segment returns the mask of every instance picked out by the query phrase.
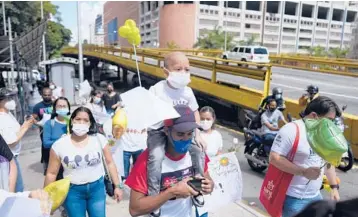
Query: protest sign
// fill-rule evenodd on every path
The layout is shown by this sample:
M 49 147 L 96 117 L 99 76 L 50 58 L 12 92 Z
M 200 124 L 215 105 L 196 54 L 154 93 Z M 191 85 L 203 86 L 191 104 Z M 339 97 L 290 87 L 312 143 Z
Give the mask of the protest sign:
M 126 113 L 132 128 L 137 129 L 143 129 L 152 126 L 157 123 L 167 119 L 177 118 L 179 115 L 176 111 L 171 103 L 167 103 L 156 96 L 149 91 L 141 87 L 137 87 L 126 92 L 120 95 L 124 105 Z
M 0 208 L 1 217 L 49 217 L 52 203 L 42 204 L 41 200 L 27 198 L 23 197 L 8 197 L 4 202 Z M 44 207 L 45 204 L 48 207 Z
M 234 152 L 229 152 L 231 153 L 222 154 L 215 157 L 211 158 L 208 166 L 209 173 L 213 180 L 215 185 L 214 189 L 212 193 L 204 196 L 205 204 L 203 207 L 198 208 L 199 216 L 207 212 L 216 210 L 223 206 L 233 202 L 240 201 L 242 196 L 242 187 L 243 185 L 242 180 L 242 176 L 239 164 Z

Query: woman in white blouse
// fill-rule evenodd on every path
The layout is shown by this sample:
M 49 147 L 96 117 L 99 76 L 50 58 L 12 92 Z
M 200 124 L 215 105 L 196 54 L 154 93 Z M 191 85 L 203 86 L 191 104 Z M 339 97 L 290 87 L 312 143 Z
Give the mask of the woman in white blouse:
M 64 168 L 64 177 L 69 177 L 71 181 L 71 186 L 64 204 L 66 210 L 69 217 L 86 217 L 86 211 L 89 217 L 102 217 L 106 216 L 105 211 L 106 198 L 104 180 L 105 171 L 103 163 L 107 164 L 110 176 L 115 187 L 114 194 L 115 199 L 119 202 L 122 198 L 122 191 L 123 185 L 121 182 L 106 139 L 103 135 L 97 133 L 96 123 L 90 110 L 85 107 L 80 107 L 75 110 L 71 116 L 69 124 L 70 130 L 70 135 L 64 136 L 53 144 L 50 153 L 50 159 L 45 181 L 45 186 L 55 181 L 61 162 Z

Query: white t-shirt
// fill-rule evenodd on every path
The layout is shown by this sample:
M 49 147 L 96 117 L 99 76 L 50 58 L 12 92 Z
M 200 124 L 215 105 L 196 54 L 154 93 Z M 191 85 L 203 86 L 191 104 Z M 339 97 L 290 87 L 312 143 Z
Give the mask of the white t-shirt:
M 297 151 L 293 161 L 295 165 L 306 168 L 311 167 L 321 167 L 325 164 L 324 160 L 313 151 L 308 142 L 307 138 L 305 125 L 302 120 L 299 120 L 294 122 L 298 124 L 300 133 L 299 141 Z M 322 184 L 323 176 L 324 169 L 322 168 L 320 177 L 316 180 L 312 180 L 310 181 L 306 178 L 302 176 L 294 176 L 288 189 L 286 194 L 293 197 L 298 198 L 313 198 L 317 196 L 320 192 L 320 188 Z M 278 133 L 273 144 L 271 151 L 287 157 L 292 148 L 295 140 L 296 134 L 296 127 L 293 123 L 289 123 L 282 127 Z
M 108 141 L 102 134 L 96 134 L 89 136 L 88 144 L 84 147 L 78 147 L 74 146 L 71 140 L 71 136 L 67 135 L 61 138 L 53 144 L 52 148 L 56 154 L 61 160 L 64 170 L 64 177 L 70 176 L 71 183 L 78 185 L 89 183 L 96 181 L 104 175 L 104 168 L 102 160 L 102 149 L 107 145 Z M 99 144 L 98 138 L 102 142 Z
M 207 146 L 206 153 L 209 157 L 215 157 L 218 152 L 218 151 L 222 150 L 223 146 L 223 142 L 222 135 L 216 130 L 212 130 L 212 131 L 210 134 L 205 132 L 201 132 L 201 134 L 200 134 Z
M 97 105 L 98 104 L 88 102 L 85 106 L 86 107 L 91 110 L 92 113 L 95 119 L 96 123 L 100 124 L 104 124 L 108 119 L 111 119 L 111 116 L 108 115 L 106 109 L 104 105 L 103 106 Z
M 191 108 L 192 111 L 197 111 L 199 107 L 193 92 L 191 88 L 187 86 L 185 88 L 181 89 L 174 89 L 170 87 L 169 86 L 166 80 L 161 80 L 163 81 L 160 81 L 149 89 L 152 93 L 164 101 L 170 103 L 174 106 L 179 105 L 186 105 Z M 163 122 L 159 122 L 150 128 L 157 129 L 163 126 Z
M 189 151 L 183 158 L 176 160 L 172 159 L 167 156 L 165 156 L 162 162 L 161 191 L 165 190 L 175 184 L 186 178 L 193 176 L 191 156 L 190 157 Z M 125 183 L 132 189 L 141 193 L 146 194 L 148 193 L 147 174 L 147 170 L 148 150 L 146 150 L 138 159 Z M 192 202 L 190 197 L 187 198 L 183 198 L 172 200 L 167 201 L 160 207 L 161 211 L 161 217 L 192 217 Z
M 20 125 L 16 119 L 12 114 L 11 112 L 7 113 L 3 112 L 0 112 L 0 124 L 0 133 L 8 145 L 14 143 L 17 139 L 17 134 L 20 130 Z M 17 145 L 12 148 L 10 147 L 11 150 L 14 155 L 19 155 L 21 150 L 21 143 L 20 141 Z
M 53 93 L 53 97 L 56 99 L 63 96 L 62 93 L 63 88 L 58 86 L 52 91 Z

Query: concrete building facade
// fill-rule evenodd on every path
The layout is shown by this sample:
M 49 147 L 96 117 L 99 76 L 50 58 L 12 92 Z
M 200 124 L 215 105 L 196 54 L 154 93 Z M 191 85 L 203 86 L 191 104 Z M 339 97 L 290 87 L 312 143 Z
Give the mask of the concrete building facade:
M 176 44 L 181 48 L 192 48 L 197 39 L 212 30 L 217 26 L 234 36 L 236 42 L 247 39 L 255 35 L 257 44 L 261 43 L 273 53 L 288 53 L 305 52 L 308 47 L 322 45 L 326 50 L 336 47 L 344 48 L 349 46 L 352 39 L 352 30 L 357 17 L 358 6 L 355 2 L 329 1 L 296 1 L 185 1 L 106 2 L 104 10 L 105 33 L 106 31 L 106 23 L 117 17 L 118 27 L 122 25 L 126 19 L 131 18 L 135 20 L 139 26 L 142 38 L 141 47 L 165 47 L 172 42 Z M 117 40 L 121 46 L 126 46 L 119 37 Z

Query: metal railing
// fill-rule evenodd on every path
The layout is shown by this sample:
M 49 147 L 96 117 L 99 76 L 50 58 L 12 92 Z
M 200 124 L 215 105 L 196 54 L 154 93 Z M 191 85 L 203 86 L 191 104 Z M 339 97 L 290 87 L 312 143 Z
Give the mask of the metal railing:
M 271 65 L 262 65 L 244 62 L 228 60 L 224 60 L 219 58 L 198 56 L 194 55 L 188 55 L 191 65 L 195 67 L 211 71 L 210 77 L 205 77 L 194 75 L 190 84 L 191 87 L 199 91 L 231 103 L 236 104 L 256 111 L 263 97 L 267 96 L 270 90 L 271 70 Z M 97 58 L 114 63 L 133 71 L 136 71 L 136 65 L 133 56 L 133 52 L 132 48 L 118 48 L 108 47 L 86 46 L 84 49 L 84 55 L 87 56 Z M 149 75 L 164 78 L 164 73 L 160 68 L 162 65 L 166 51 L 161 50 L 137 49 L 140 71 Z M 262 91 L 240 86 L 231 82 L 227 83 L 217 79 L 217 73 L 226 74 L 264 81 L 264 90 Z M 345 118 L 345 124 L 349 127 L 345 132 L 346 139 L 351 142 L 355 156 L 358 156 L 358 134 L 353 133 L 358 131 L 358 116 L 348 114 L 344 114 Z M 286 111 L 297 117 L 304 108 L 298 104 L 298 100 L 286 99 Z M 65 48 L 61 52 L 67 55 L 78 55 L 77 48 Z M 250 67 L 246 68 L 234 66 L 234 64 L 247 64 L 253 67 L 262 66 L 267 70 L 254 69 Z

